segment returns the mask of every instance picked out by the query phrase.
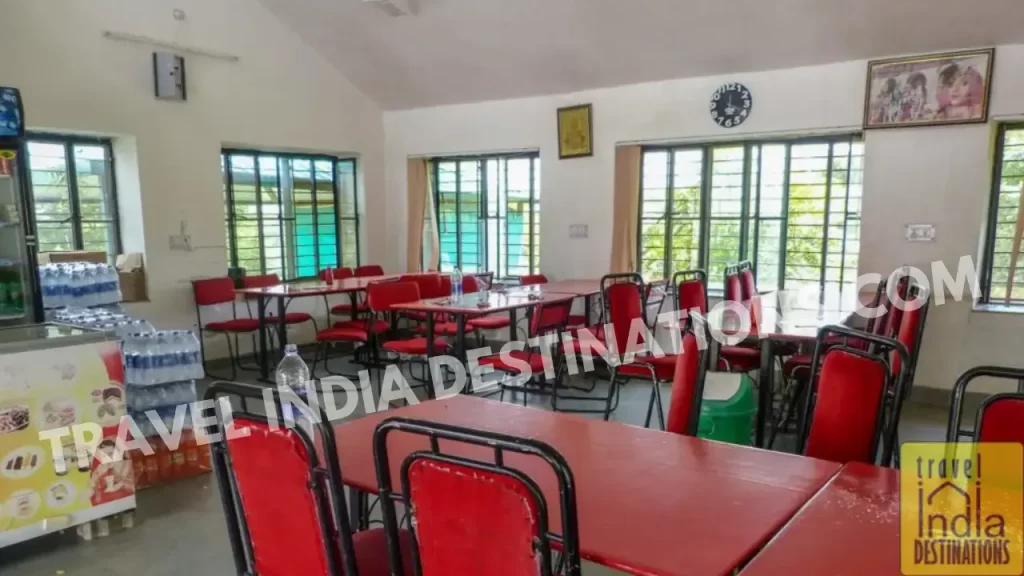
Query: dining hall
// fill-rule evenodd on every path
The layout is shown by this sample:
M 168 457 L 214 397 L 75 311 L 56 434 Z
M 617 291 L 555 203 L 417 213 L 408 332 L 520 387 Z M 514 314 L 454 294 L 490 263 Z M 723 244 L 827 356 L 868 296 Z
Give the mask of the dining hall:
M 1024 5 L 1012 0 L 711 1 L 705 0 L 11 0 L 0 8 L 0 475 L 0 576 L 236 575 L 241 576 L 811 576 L 1024 574 L 1024 275 Z

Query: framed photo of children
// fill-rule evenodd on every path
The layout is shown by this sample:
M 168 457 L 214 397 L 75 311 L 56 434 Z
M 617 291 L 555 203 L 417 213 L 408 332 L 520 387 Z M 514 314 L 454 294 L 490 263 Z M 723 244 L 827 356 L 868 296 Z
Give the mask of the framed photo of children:
M 593 147 L 592 132 L 593 128 L 592 117 L 592 104 L 586 104 L 557 109 L 558 120 L 559 158 L 562 159 L 584 157 L 593 155 Z
M 929 55 L 869 62 L 864 128 L 888 128 L 973 123 L 984 123 L 988 120 L 994 49 Z

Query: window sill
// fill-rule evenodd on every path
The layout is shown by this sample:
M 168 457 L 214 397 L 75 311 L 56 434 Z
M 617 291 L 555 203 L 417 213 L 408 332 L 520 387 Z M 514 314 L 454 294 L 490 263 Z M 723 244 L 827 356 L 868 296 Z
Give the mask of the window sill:
M 1016 305 L 994 304 L 990 303 L 984 304 L 974 304 L 973 312 L 1004 314 L 1024 314 L 1024 305 Z

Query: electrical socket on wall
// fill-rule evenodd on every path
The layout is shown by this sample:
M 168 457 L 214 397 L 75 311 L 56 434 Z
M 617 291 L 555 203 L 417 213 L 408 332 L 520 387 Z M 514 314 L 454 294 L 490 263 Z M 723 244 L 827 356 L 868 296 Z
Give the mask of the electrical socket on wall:
M 906 240 L 912 242 L 932 242 L 935 240 L 936 232 L 935 226 L 930 224 L 908 224 L 906 227 Z
M 571 224 L 569 227 L 569 234 L 570 238 L 575 239 L 585 239 L 589 237 L 589 226 L 586 224 Z

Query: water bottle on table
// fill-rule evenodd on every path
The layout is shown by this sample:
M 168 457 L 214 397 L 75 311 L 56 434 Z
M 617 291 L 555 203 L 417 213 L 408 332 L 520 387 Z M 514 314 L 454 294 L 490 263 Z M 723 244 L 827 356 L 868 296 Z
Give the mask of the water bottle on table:
M 463 275 L 460 269 L 456 267 L 451 277 L 452 287 L 452 299 L 456 301 L 461 300 L 463 293 Z

